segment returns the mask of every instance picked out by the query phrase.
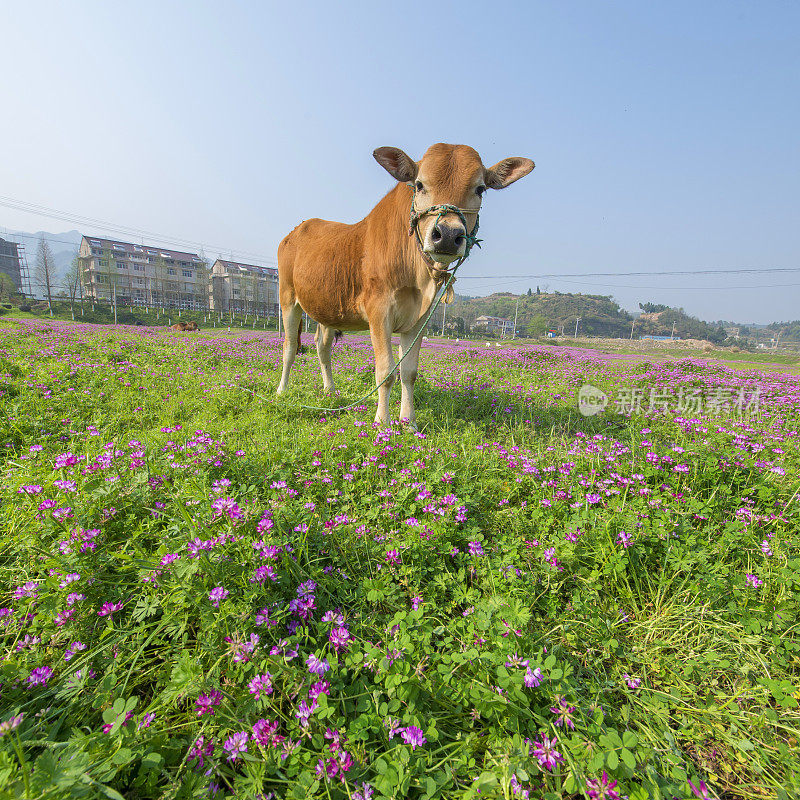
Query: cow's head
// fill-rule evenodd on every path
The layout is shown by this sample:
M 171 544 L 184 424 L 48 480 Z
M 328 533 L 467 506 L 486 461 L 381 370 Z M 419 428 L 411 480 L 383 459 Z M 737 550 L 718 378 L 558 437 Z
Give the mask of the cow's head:
M 528 158 L 516 157 L 506 158 L 490 168 L 484 167 L 478 153 L 470 146 L 439 143 L 431 146 L 419 162 L 414 162 L 402 149 L 382 146 L 373 152 L 375 158 L 396 180 L 414 185 L 414 208 L 417 213 L 423 213 L 434 206 L 451 205 L 461 209 L 471 234 L 476 224 L 483 194 L 487 188 L 502 189 L 531 172 L 535 163 Z M 446 265 L 465 255 L 467 231 L 458 215 L 452 212 L 441 214 L 433 212 L 419 219 L 418 232 L 423 251 L 432 259 Z

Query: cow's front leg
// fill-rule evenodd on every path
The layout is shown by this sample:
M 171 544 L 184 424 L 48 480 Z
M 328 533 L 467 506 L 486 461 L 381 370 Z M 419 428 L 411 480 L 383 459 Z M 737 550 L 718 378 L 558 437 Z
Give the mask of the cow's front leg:
M 392 351 L 391 338 L 391 329 L 387 320 L 381 319 L 370 324 L 370 333 L 375 356 L 375 377 L 378 387 L 378 403 L 375 421 L 382 425 L 388 425 L 390 421 L 389 406 L 390 390 L 395 380 L 394 367 L 395 363 Z
M 418 372 L 418 363 L 422 340 L 421 335 L 415 343 L 414 339 L 419 331 L 420 324 L 411 331 L 400 335 L 400 357 L 401 401 L 400 418 L 407 423 L 412 430 L 417 430 L 415 415 L 413 391 Z

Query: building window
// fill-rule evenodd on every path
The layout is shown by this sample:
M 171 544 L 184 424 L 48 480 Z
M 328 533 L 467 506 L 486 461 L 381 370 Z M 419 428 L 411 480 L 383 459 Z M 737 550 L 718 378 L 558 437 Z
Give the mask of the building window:
M 192 273 L 191 270 L 187 270 L 185 268 L 182 272 L 183 276 L 186 277 L 190 278 L 192 277 Z
M 127 264 L 124 262 L 117 261 L 116 265 L 118 269 L 127 269 Z
M 173 268 L 168 268 L 167 270 L 167 274 L 170 275 L 175 275 L 177 274 L 175 269 Z

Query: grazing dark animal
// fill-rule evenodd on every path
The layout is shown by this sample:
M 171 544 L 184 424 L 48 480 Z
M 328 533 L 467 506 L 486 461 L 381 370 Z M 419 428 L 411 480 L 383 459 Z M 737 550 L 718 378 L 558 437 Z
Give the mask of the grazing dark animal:
M 171 329 L 175 331 L 196 331 L 199 329 L 195 321 L 191 321 L 189 322 L 182 322 L 176 323 L 171 326 Z

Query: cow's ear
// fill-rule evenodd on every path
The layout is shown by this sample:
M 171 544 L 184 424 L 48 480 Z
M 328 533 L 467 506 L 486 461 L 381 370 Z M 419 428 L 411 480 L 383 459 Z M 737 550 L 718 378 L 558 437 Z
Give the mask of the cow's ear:
M 410 182 L 416 179 L 418 171 L 418 166 L 405 152 L 398 148 L 392 147 L 380 147 L 372 153 L 377 162 L 382 166 L 397 180 L 401 182 Z
M 486 185 L 494 189 L 502 189 L 530 173 L 534 168 L 535 164 L 531 159 L 520 157 L 510 157 L 499 162 L 489 169 L 486 174 Z

